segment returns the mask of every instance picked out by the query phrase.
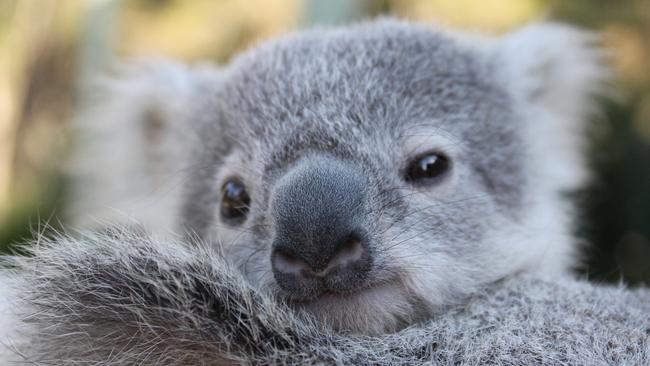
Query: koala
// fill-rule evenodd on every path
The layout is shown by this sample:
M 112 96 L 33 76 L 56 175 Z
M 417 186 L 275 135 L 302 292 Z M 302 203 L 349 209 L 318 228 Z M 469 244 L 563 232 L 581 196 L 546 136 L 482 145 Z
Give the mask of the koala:
M 594 35 L 562 24 L 536 23 L 497 37 L 390 19 L 382 19 L 336 28 L 317 28 L 297 32 L 264 43 L 235 57 L 227 66 L 185 65 L 165 60 L 127 66 L 120 77 L 102 82 L 107 94 L 79 115 L 81 144 L 74 168 L 77 178 L 72 212 L 79 226 L 135 222 L 148 232 L 216 247 L 254 288 L 340 332 L 375 335 L 395 331 L 437 315 L 487 286 L 522 272 L 567 277 L 578 260 L 579 243 L 572 230 L 573 207 L 564 194 L 581 186 L 588 178 L 582 153 L 585 121 L 593 109 L 592 95 L 600 90 L 607 73 Z

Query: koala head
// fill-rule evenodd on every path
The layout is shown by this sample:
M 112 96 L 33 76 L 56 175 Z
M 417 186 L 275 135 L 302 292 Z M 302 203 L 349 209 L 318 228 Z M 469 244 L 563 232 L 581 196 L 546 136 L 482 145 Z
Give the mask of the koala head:
M 484 285 L 522 271 L 540 271 L 552 274 L 566 273 L 575 258 L 570 222 L 571 212 L 561 193 L 578 187 L 585 179 L 581 155 L 581 131 L 591 94 L 603 75 L 598 51 L 592 46 L 592 37 L 578 30 L 555 24 L 535 24 L 494 39 L 393 20 L 381 20 L 343 28 L 307 30 L 266 43 L 235 58 L 227 67 L 192 75 L 192 90 L 184 94 L 184 123 L 177 123 L 176 132 L 192 136 L 176 218 L 182 230 L 223 247 L 225 255 L 257 286 L 337 329 L 365 333 L 391 331 L 423 319 L 479 290 Z

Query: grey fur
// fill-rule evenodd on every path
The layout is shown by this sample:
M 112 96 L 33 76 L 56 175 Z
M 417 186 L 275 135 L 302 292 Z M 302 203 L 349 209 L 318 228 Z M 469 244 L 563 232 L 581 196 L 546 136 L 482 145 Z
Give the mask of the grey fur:
M 395 333 L 374 337 L 339 334 L 299 312 L 295 313 L 263 293 L 257 291 L 210 246 L 187 246 L 182 243 L 148 238 L 126 232 L 115 231 L 106 235 L 83 236 L 77 239 L 63 237 L 43 242 L 33 249 L 33 256 L 11 258 L 15 283 L 22 295 L 15 308 L 24 321 L 22 328 L 29 342 L 13 345 L 18 352 L 10 359 L 30 364 L 141 365 L 301 364 L 369 364 L 392 365 L 428 364 L 454 365 L 648 365 L 650 357 L 650 291 L 598 286 L 581 281 L 516 276 L 477 291 L 464 305 L 449 308 L 443 315 Z M 29 334 L 30 325 L 37 329 Z

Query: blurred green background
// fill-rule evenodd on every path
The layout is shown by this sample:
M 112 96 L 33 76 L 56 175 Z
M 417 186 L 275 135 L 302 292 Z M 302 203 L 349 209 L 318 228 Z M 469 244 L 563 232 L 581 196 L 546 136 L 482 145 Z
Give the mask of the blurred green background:
M 128 0 L 1 0 L 0 5 L 0 250 L 8 250 L 12 244 L 31 239 L 32 232 L 41 230 L 43 221 L 56 228 L 65 223 L 66 185 L 64 175 L 65 159 L 73 142 L 66 128 L 80 94 L 77 81 L 90 70 L 100 68 L 116 57 L 164 56 L 188 61 L 201 60 L 227 61 L 232 54 L 266 38 L 316 23 L 326 24 L 341 23 L 386 14 L 497 33 L 532 20 L 553 19 L 570 22 L 602 32 L 605 45 L 611 51 L 617 95 L 602 101 L 604 114 L 590 125 L 590 161 L 595 174 L 590 186 L 573 196 L 580 204 L 579 235 L 585 238 L 585 262 L 580 271 L 595 281 L 616 281 L 622 278 L 631 284 L 650 283 L 650 0 L 385 0 L 378 1 L 316 0 Z

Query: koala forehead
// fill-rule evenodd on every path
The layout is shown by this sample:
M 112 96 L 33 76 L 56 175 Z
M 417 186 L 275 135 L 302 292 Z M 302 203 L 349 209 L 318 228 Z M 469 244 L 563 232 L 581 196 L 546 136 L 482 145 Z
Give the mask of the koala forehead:
M 265 168 L 283 167 L 310 151 L 324 151 L 351 159 L 383 160 L 401 165 L 411 151 L 405 151 L 404 146 L 414 145 L 411 141 L 442 134 L 448 137 L 462 149 L 463 157 L 486 186 L 498 199 L 513 201 L 523 178 L 521 170 L 521 140 L 509 94 L 493 79 L 491 70 L 494 66 L 486 54 L 464 45 L 452 36 L 427 26 L 391 20 L 384 20 L 344 28 L 308 30 L 269 42 L 238 57 L 226 69 L 216 92 L 220 128 L 232 139 L 231 143 L 248 155 L 256 155 Z
M 485 123 L 489 113 L 507 113 L 508 101 L 506 95 L 490 78 L 490 64 L 488 58 L 476 51 L 462 46 L 452 38 L 429 27 L 387 20 L 338 29 L 310 30 L 273 41 L 237 58 L 230 67 L 219 97 L 223 100 L 224 114 L 233 131 L 240 131 L 256 139 L 285 140 L 294 133 L 305 135 L 313 131 L 322 136 L 334 137 L 340 142 L 357 140 L 359 135 L 392 134 L 399 135 L 418 126 L 435 125 L 461 139 L 467 132 L 478 133 L 477 129 L 494 127 Z

